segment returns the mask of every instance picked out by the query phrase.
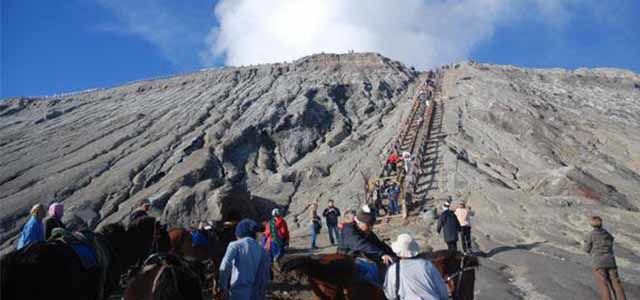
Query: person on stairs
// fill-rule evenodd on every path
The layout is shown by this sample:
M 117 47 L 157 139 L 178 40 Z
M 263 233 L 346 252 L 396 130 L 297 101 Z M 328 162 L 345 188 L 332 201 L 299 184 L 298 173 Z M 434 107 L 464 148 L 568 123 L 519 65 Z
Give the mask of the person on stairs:
M 471 252 L 471 217 L 475 214 L 471 207 L 467 207 L 465 203 L 460 203 L 455 211 L 456 218 L 457 217 L 461 227 L 460 232 L 460 236 L 462 243 L 463 252 L 467 253 Z
M 400 299 L 423 299 L 444 300 L 448 300 L 448 289 L 440 273 L 429 260 L 418 257 L 420 248 L 417 242 L 408 234 L 400 234 L 397 238 L 391 245 L 392 250 L 400 259 L 390 266 L 385 277 L 384 288 L 384 292 L 387 299 L 393 300 Z
M 592 271 L 594 276 L 601 300 L 609 300 L 613 299 L 620 300 L 625 300 L 626 298 L 620 277 L 618 273 L 614 252 L 613 253 L 614 238 L 609 232 L 602 227 L 602 219 L 598 216 L 593 216 L 590 221 L 592 230 L 585 238 L 584 250 L 592 256 Z M 614 298 L 610 297 L 613 293 Z
M 394 215 L 400 213 L 400 211 L 398 201 L 401 191 L 401 190 L 397 182 L 394 181 L 391 185 L 386 191 L 387 195 L 388 195 L 389 205 L 389 215 Z
M 448 201 L 443 204 L 443 211 L 438 220 L 437 227 L 437 232 L 440 233 L 442 232 L 444 240 L 448 247 L 448 251 L 457 251 L 458 232 L 460 231 L 460 224 L 457 217 L 450 209 L 450 202 Z
M 386 176 L 391 176 L 392 172 L 397 173 L 397 163 L 398 163 L 400 159 L 396 152 L 394 150 L 389 156 L 387 159 L 385 167 L 386 172 Z
M 338 229 L 338 221 L 341 214 L 339 209 L 334 206 L 334 201 L 330 199 L 328 202 L 328 207 L 324 209 L 323 214 L 322 214 L 325 219 L 325 221 L 331 244 L 333 245 L 340 240 L 340 237 Z

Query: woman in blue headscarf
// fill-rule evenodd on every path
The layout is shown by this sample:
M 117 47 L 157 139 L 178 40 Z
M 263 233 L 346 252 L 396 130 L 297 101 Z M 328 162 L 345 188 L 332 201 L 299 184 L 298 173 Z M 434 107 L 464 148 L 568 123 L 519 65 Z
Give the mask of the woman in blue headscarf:
M 264 299 L 270 275 L 270 258 L 266 252 L 255 239 L 256 232 L 260 229 L 255 221 L 248 219 L 244 219 L 236 225 L 235 233 L 237 240 L 230 243 L 223 258 L 219 269 L 220 273 L 219 277 L 220 281 L 219 285 L 222 292 L 226 295 L 224 299 Z
M 30 213 L 30 217 L 26 223 L 23 227 L 21 234 L 18 241 L 17 248 L 19 250 L 26 247 L 31 244 L 42 241 L 44 241 L 44 226 L 42 221 L 45 216 L 45 210 L 43 204 L 37 204 L 32 207 Z

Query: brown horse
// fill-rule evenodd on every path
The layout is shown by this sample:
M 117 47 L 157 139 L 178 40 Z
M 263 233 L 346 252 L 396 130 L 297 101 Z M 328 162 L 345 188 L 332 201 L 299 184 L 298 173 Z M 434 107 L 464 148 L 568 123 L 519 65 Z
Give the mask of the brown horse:
M 281 270 L 285 272 L 296 271 L 306 275 L 314 293 L 317 299 L 366 299 L 370 300 L 385 299 L 384 293 L 382 289 L 359 279 L 354 257 L 340 254 L 328 254 L 316 256 L 301 256 L 285 258 Z M 460 253 L 451 253 L 446 250 L 442 250 L 431 253 L 423 253 L 420 257 L 431 260 L 435 267 L 439 270 L 449 289 L 451 297 L 456 300 L 468 300 L 473 299 L 473 294 L 475 278 L 475 269 L 478 265 L 477 257 L 465 256 Z
M 177 300 L 184 299 L 202 299 L 202 290 L 199 277 L 196 270 L 193 269 L 191 263 L 177 256 L 169 254 L 154 254 L 146 259 L 141 270 L 128 284 L 123 294 L 123 299 L 128 300 L 154 300 L 173 299 Z
M 170 242 L 170 253 L 177 255 L 197 263 L 196 268 L 203 268 L 199 272 L 203 276 L 202 280 L 205 282 L 204 286 L 208 286 L 212 283 L 215 283 L 218 277 L 218 267 L 225 253 L 228 244 L 235 239 L 235 223 L 231 222 L 217 222 L 211 223 L 201 229 L 196 229 L 174 228 L 168 230 L 168 234 Z M 194 230 L 199 230 L 201 234 L 207 237 L 207 246 L 194 245 L 191 233 Z M 205 273 L 210 274 L 212 280 L 207 279 Z M 206 265 L 210 265 L 208 271 Z

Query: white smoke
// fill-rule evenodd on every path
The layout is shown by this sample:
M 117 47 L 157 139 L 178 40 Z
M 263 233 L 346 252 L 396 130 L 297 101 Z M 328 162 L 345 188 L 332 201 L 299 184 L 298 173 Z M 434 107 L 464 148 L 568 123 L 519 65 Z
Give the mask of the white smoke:
M 220 0 L 214 11 L 220 25 L 212 30 L 208 39 L 210 50 L 209 56 L 222 57 L 227 65 L 243 65 L 294 60 L 303 56 L 320 52 L 343 53 L 352 50 L 358 52 L 378 52 L 384 55 L 422 69 L 467 58 L 477 44 L 490 38 L 498 25 L 507 23 L 517 17 L 527 6 L 538 7 L 540 3 L 549 3 L 544 0 L 511 1 L 507 0 L 403 0 L 399 1 L 383 0 Z

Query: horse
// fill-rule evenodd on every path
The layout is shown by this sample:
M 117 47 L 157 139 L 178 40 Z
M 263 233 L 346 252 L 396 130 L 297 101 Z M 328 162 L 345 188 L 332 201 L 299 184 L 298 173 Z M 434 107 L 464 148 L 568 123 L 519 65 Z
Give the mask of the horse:
M 148 257 L 145 261 L 140 272 L 130 281 L 124 291 L 123 296 L 123 300 L 139 300 L 202 299 L 202 290 L 199 275 L 193 268 L 191 263 L 173 254 L 165 254 L 155 253 Z
M 117 223 L 105 225 L 94 233 L 87 231 L 81 236 L 88 237 L 89 244 L 63 241 L 63 239 L 51 239 L 45 242 L 36 243 L 22 249 L 14 251 L 2 257 L 0 263 L 1 299 L 95 299 L 99 300 L 106 299 L 111 292 L 118 288 L 121 273 L 144 257 L 141 253 L 148 253 L 155 239 L 153 233 L 157 231 L 157 222 L 152 217 L 132 224 L 127 228 L 121 224 Z M 82 258 L 77 252 L 78 246 L 93 250 L 94 264 L 88 265 L 86 257 Z
M 342 254 L 326 254 L 317 256 L 293 256 L 285 259 L 281 268 L 282 272 L 296 271 L 306 275 L 316 299 L 365 299 L 372 300 L 385 299 L 384 291 L 380 287 L 360 279 L 355 262 L 355 257 Z M 439 271 L 448 287 L 451 298 L 455 300 L 469 300 L 474 298 L 473 292 L 475 279 L 475 268 L 479 265 L 476 257 L 464 255 L 458 252 L 452 253 L 445 249 L 431 253 L 423 253 L 418 256 L 430 260 Z
M 229 243 L 235 239 L 235 223 L 231 222 L 214 222 L 216 223 L 207 222 L 207 225 L 202 228 L 198 229 L 172 228 L 168 230 L 168 235 L 170 243 L 170 253 L 180 256 L 201 265 L 195 267 L 205 269 L 204 265 L 210 262 L 213 267 L 211 271 L 213 275 L 212 281 L 206 280 L 206 282 L 215 282 L 218 277 L 218 272 L 217 268 L 220 264 Z M 195 245 L 191 234 L 193 230 L 197 230 L 207 238 L 207 245 Z M 203 275 L 205 272 L 198 272 Z

